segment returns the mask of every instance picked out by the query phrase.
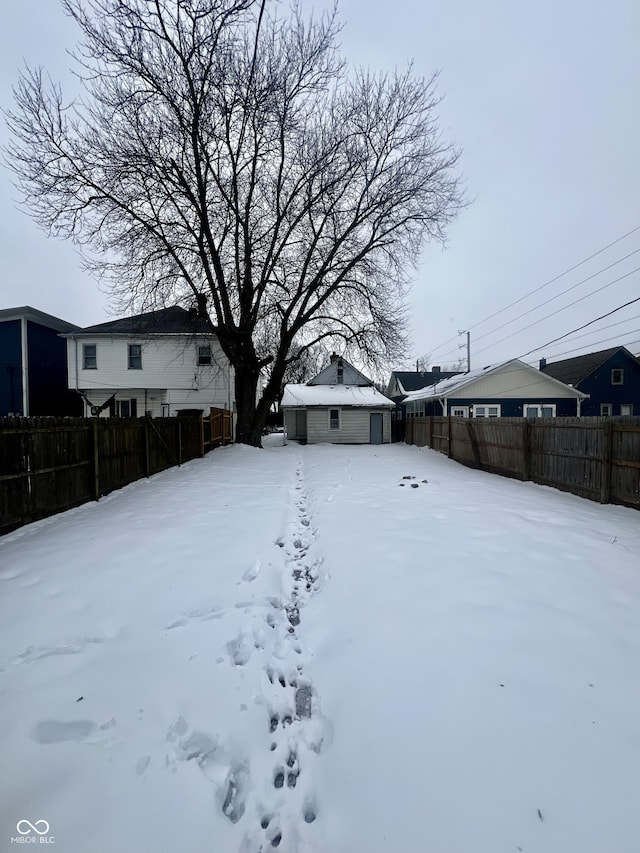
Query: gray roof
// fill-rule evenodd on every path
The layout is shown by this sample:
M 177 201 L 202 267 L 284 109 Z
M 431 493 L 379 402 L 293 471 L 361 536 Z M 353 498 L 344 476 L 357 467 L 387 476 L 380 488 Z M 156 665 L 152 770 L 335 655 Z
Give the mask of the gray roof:
M 393 371 L 391 377 L 398 380 L 407 393 L 418 390 L 454 376 L 459 375 L 460 371 Z
M 374 383 L 343 357 L 334 355 L 331 362 L 316 375 L 307 382 L 308 386 L 321 385 L 333 385 L 340 384 L 358 386 L 370 386 Z M 338 375 L 338 366 L 342 365 L 342 378 L 340 379 Z
M 632 358 L 636 358 L 624 347 L 614 347 L 608 349 L 579 356 L 548 364 L 541 368 L 542 372 L 567 384 L 576 386 L 608 360 L 612 356 L 622 350 Z
M 158 310 L 86 327 L 80 330 L 80 334 L 89 336 L 102 335 L 120 335 L 179 334 L 212 333 L 208 321 L 193 315 L 190 311 L 178 306 L 172 307 Z
M 3 309 L 0 310 L 0 322 L 24 319 L 34 322 L 58 332 L 71 332 L 79 329 L 80 327 L 54 316 L 41 311 L 30 306 L 22 306 L 13 308 Z

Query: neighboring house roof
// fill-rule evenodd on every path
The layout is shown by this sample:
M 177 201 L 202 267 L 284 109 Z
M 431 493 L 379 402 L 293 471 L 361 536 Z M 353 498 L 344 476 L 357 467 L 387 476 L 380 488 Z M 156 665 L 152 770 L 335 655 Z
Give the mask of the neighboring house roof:
M 558 390 L 562 389 L 563 395 L 583 398 L 589 396 L 557 380 L 553 377 L 542 374 L 536 369 L 516 358 L 496 365 L 492 365 L 450 378 L 436 384 L 408 394 L 405 402 L 420 400 L 445 398 L 462 389 L 467 388 L 472 395 L 473 392 L 471 386 L 480 380 L 492 374 L 498 373 L 509 366 L 517 366 L 517 370 L 526 370 L 539 377 L 543 377 L 556 386 Z M 527 397 L 526 388 L 523 387 L 522 397 Z
M 392 384 L 394 377 L 397 381 L 404 394 L 421 389 L 434 384 L 437 382 L 459 375 L 460 371 L 392 371 L 390 385 Z
M 282 400 L 280 404 L 281 408 L 292 407 L 323 406 L 369 407 L 394 407 L 394 403 L 371 386 L 337 385 L 319 385 L 289 384 L 285 386 Z
M 207 321 L 197 317 L 182 307 L 175 306 L 86 327 L 79 330 L 79 336 L 116 335 L 158 335 L 181 334 L 212 334 L 211 329 Z
M 373 385 L 372 381 L 362 373 L 343 357 L 333 354 L 329 365 L 321 370 L 318 374 L 308 381 L 307 385 L 324 385 L 343 384 L 357 386 L 366 386 Z M 338 371 L 338 367 L 342 368 L 341 379 Z
M 21 319 L 25 319 L 39 324 L 59 332 L 70 332 L 81 329 L 80 327 L 54 316 L 41 311 L 30 306 L 0 309 L 0 322 Z
M 542 372 L 567 384 L 576 386 L 596 370 L 610 358 L 620 351 L 624 351 L 631 359 L 637 360 L 635 356 L 624 347 L 614 347 L 608 349 L 579 356 L 548 364 L 541 367 Z

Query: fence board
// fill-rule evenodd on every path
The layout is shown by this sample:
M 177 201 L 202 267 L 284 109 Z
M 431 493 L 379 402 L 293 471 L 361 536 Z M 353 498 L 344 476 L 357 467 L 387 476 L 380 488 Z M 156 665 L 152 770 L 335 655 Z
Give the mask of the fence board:
M 524 420 L 520 418 L 476 419 L 430 417 L 408 419 L 405 442 L 419 446 L 429 446 L 464 464 L 494 473 L 549 485 L 590 499 L 640 508 L 640 417 L 608 418 L 552 418 Z
M 231 413 L 219 409 L 220 435 L 205 449 L 202 439 L 203 422 L 199 417 L 122 419 L 108 418 L 0 418 L 0 535 L 22 525 L 98 498 L 134 481 L 203 455 L 205 450 L 231 440 Z

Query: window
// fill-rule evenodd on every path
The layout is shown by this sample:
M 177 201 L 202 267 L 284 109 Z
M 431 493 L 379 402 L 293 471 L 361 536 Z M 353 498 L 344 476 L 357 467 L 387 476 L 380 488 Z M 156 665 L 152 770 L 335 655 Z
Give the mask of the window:
M 606 417 L 612 416 L 612 411 L 613 407 L 611 403 L 602 403 L 600 406 L 600 415 Z
M 124 418 L 133 417 L 137 417 L 137 401 L 136 397 L 131 399 L 115 400 L 114 412 L 114 416 Z
M 93 344 L 85 344 L 83 347 L 83 369 L 97 369 L 97 345 Z
M 469 406 L 453 406 L 451 409 L 451 416 L 456 417 L 469 418 Z
M 128 369 L 142 369 L 142 348 L 140 344 L 128 344 Z
M 479 405 L 474 405 L 473 412 L 474 417 L 479 418 L 487 417 L 488 418 L 497 418 L 501 417 L 501 405 L 493 405 L 481 404 Z
M 199 366 L 210 365 L 212 364 L 212 354 L 210 345 L 203 345 L 198 347 L 198 362 L 197 362 Z
M 546 417 L 556 417 L 556 404 L 526 404 L 523 408 L 523 417 L 527 418 Z
M 624 384 L 624 370 L 616 368 L 611 370 L 611 385 L 620 385 Z
M 334 430 L 340 430 L 340 409 L 329 409 L 329 429 Z
M 620 409 L 620 416 L 633 416 L 633 404 L 621 404 Z

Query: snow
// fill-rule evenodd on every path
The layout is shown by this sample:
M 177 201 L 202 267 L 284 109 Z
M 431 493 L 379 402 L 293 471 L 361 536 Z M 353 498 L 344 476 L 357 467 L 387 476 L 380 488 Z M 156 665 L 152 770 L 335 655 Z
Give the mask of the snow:
M 415 391 L 409 392 L 403 402 L 410 402 L 428 399 L 444 398 L 474 382 L 478 379 L 495 373 L 502 372 L 506 373 L 511 372 L 505 368 L 517 371 L 527 371 L 533 374 L 540 381 L 548 384 L 551 389 L 562 389 L 561 396 L 572 396 L 580 398 L 585 398 L 590 396 L 543 373 L 518 359 L 513 359 L 501 363 L 480 368 L 449 378 Z
M 631 509 L 596 504 L 551 489 L 467 469 L 430 450 L 404 446 L 277 446 L 278 436 L 268 448 L 227 447 L 77 509 L 23 528 L 0 540 L 0 839 L 0 851 L 15 849 L 18 821 L 47 822 L 54 849 L 70 853 L 174 853 L 188 849 L 246 853 L 278 849 L 287 853 L 455 853 L 636 851 L 640 832 L 640 516 Z
M 311 406 L 327 406 L 331 405 L 365 407 L 385 407 L 392 408 L 396 405 L 372 386 L 334 385 L 324 385 L 286 384 L 284 391 L 281 407 Z

